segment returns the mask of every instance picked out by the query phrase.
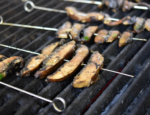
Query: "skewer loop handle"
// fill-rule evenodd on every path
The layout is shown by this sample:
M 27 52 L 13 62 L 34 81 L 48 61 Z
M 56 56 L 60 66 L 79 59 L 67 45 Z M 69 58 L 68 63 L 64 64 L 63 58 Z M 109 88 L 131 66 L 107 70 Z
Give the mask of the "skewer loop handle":
M 4 17 L 0 16 L 0 24 L 3 24 L 3 18 Z
M 53 104 L 54 109 L 58 112 L 63 112 L 66 108 L 66 103 L 64 99 L 59 97 L 56 97 L 53 102 L 52 104 Z M 61 102 L 63 105 L 63 109 L 59 109 L 54 102 L 55 100 L 56 102 L 56 100 Z
M 27 12 L 31 12 L 35 7 L 35 4 L 31 1 L 27 1 L 26 3 L 25 1 L 24 8 Z M 29 6 L 30 6 L 30 7 L 29 8 Z

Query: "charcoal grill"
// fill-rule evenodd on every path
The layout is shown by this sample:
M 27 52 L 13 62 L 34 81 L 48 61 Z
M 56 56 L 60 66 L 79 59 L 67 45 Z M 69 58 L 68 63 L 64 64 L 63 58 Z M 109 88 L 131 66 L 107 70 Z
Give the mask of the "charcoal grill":
M 95 84 L 88 88 L 78 89 L 73 88 L 71 84 L 73 79 L 73 76 L 68 79 L 61 82 L 55 83 L 47 83 L 43 80 L 39 79 L 35 79 L 31 73 L 30 77 L 24 78 L 16 77 L 15 73 L 9 76 L 2 80 L 4 82 L 41 96 L 45 97 L 53 100 L 56 96 L 64 98 L 67 104 L 66 110 L 62 113 L 58 113 L 53 109 L 52 105 L 46 102 L 42 101 L 0 85 L 0 115 L 56 115 L 60 114 L 65 115 L 78 115 L 82 114 L 89 115 L 119 115 L 123 114 L 132 115 L 138 115 L 150 114 L 150 72 L 149 73 L 150 65 L 150 39 L 149 41 L 150 32 L 144 31 L 143 33 L 133 35 L 136 37 L 149 39 L 147 42 L 132 41 L 134 42 L 122 48 L 118 48 L 118 41 L 116 41 L 111 44 L 107 44 L 97 45 L 92 42 L 85 44 L 92 50 L 96 50 L 103 54 L 105 58 L 104 66 L 105 68 L 130 74 L 135 76 L 135 78 L 130 78 L 120 75 L 113 74 L 105 71 L 101 71 L 99 75 L 100 79 Z M 57 28 L 63 24 L 64 22 L 68 20 L 72 22 L 76 22 L 69 18 L 64 14 L 51 12 L 39 11 L 35 10 L 30 13 L 25 12 L 23 6 L 25 5 L 19 0 L 0 0 L 0 13 L 7 22 L 27 24 L 38 25 Z M 0 43 L 12 46 L 37 52 L 40 52 L 42 48 L 49 44 L 59 40 L 60 39 L 55 39 L 55 32 L 14 27 L 1 26 L 0 37 Z M 96 5 L 83 4 L 77 3 L 65 2 L 61 2 L 58 0 L 53 0 L 49 1 L 45 0 L 32 0 L 36 5 L 58 9 L 63 9 L 67 6 L 75 6 L 80 10 L 86 12 L 96 11 L 100 11 Z M 125 13 L 119 10 L 115 13 L 105 8 L 101 11 L 108 13 L 115 18 L 121 18 L 128 15 L 133 16 L 138 16 L 146 18 L 150 18 L 149 15 L 149 11 L 135 10 L 130 11 L 132 12 Z M 23 57 L 26 60 L 34 55 L 6 48 L 0 47 L 0 54 L 10 57 L 15 55 Z M 122 32 L 128 30 L 132 30 L 132 26 L 123 26 L 109 27 L 100 22 L 87 24 L 85 25 L 99 25 L 99 28 L 104 28 L 110 30 L 114 30 L 116 29 Z

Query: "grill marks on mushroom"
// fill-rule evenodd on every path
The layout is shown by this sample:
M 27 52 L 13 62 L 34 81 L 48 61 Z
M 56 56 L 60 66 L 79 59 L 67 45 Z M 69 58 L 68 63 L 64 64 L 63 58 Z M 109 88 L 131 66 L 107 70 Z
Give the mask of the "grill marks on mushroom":
M 55 71 L 64 61 L 64 59 L 69 59 L 72 55 L 74 51 L 76 46 L 75 43 L 76 45 L 75 41 L 70 41 L 72 42 L 67 42 L 69 43 L 62 45 L 64 46 L 61 46 L 54 51 L 50 56 L 45 59 L 43 63 L 43 67 L 38 71 L 35 73 L 35 77 L 38 78 L 44 78 L 48 76 L 46 75 L 48 75 Z
M 72 26 L 72 24 L 68 21 L 66 22 L 60 27 L 59 27 L 57 32 L 56 35 L 57 38 L 68 38 L 68 35 L 70 30 Z
M 80 72 L 81 73 L 78 73 L 74 79 L 73 84 L 72 84 L 74 88 L 79 88 L 88 87 L 92 84 L 97 80 L 99 71 L 100 71 L 103 66 L 104 58 L 100 53 L 96 51 L 96 52 L 93 53 L 88 63 Z
M 43 49 L 40 55 L 30 58 L 27 62 L 25 66 L 21 71 L 20 73 L 20 77 L 26 77 L 30 75 L 30 73 L 31 73 L 38 69 L 41 65 L 45 58 L 46 60 L 47 56 L 49 56 L 54 50 L 54 48 L 55 50 L 57 46 L 58 47 L 60 43 L 58 42 L 54 43 L 52 43 L 52 44 L 48 46 Z
M 0 73 L 1 77 L 5 78 L 6 76 L 10 74 L 13 70 L 13 69 L 22 68 L 24 64 L 24 62 L 23 58 L 22 58 L 18 56 L 13 56 L 11 57 L 6 59 L 0 62 Z
M 76 53 L 74 57 L 68 62 L 67 62 L 63 65 L 53 74 L 47 77 L 47 81 L 50 82 L 55 82 L 62 81 L 67 78 L 74 74 L 80 65 L 81 67 L 81 65 L 86 57 L 88 56 L 89 52 L 88 48 L 86 47 L 88 46 L 82 45 L 76 50 Z

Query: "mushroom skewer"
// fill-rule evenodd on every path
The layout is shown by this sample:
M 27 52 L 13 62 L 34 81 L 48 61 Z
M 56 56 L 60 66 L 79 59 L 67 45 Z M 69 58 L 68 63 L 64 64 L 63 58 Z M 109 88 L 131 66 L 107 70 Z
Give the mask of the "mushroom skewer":
M 27 52 L 28 53 L 40 55 L 40 53 L 34 52 L 31 51 L 18 48 L 9 46 L 8 45 L 0 44 L 0 46 L 8 48 L 13 49 L 20 51 Z M 114 73 L 119 74 L 130 77 L 134 77 L 135 76 L 127 74 L 119 72 L 118 72 L 111 70 L 103 68 L 100 69 L 102 70 Z M 65 62 L 68 62 L 69 60 L 64 59 Z M 82 64 L 85 65 L 87 64 Z
M 110 8 L 111 8 L 115 9 L 119 7 L 120 9 L 122 6 L 123 10 L 123 11 L 127 11 L 133 8 L 136 9 L 147 10 L 150 9 L 146 6 L 149 4 L 143 3 L 145 4 L 138 2 L 140 3 L 136 3 L 130 2 L 126 0 L 122 0 L 118 1 L 120 0 L 112 1 L 113 2 L 106 0 L 104 2 L 98 1 L 93 1 L 79 0 L 62 0 L 65 1 L 74 2 L 81 3 L 92 4 L 99 5 L 97 6 L 101 8 L 103 4 L 104 4 Z M 141 5 L 143 6 L 138 6 Z M 126 2 L 123 2 L 124 1 Z
M 138 33 L 142 31 L 144 28 L 144 27 L 149 31 L 150 31 L 150 27 L 149 26 L 147 27 L 146 23 L 149 23 L 150 19 L 145 20 L 145 19 L 137 17 L 133 16 L 135 17 L 131 17 L 129 16 L 125 17 L 122 19 L 111 18 L 108 14 L 104 13 L 95 12 L 87 13 L 82 12 L 78 11 L 75 7 L 66 7 L 66 11 L 64 10 L 60 10 L 46 8 L 35 6 L 33 2 L 32 1 L 28 1 L 26 2 L 24 7 L 26 11 L 31 12 L 34 8 L 36 9 L 43 10 L 43 9 L 47 11 L 53 11 L 62 13 L 62 12 L 63 11 L 63 13 L 66 13 L 69 17 L 75 20 L 85 23 L 85 22 L 100 21 L 104 21 L 104 25 L 105 24 L 109 26 L 116 26 L 121 24 L 126 25 L 131 25 L 135 24 L 134 27 L 134 31 Z M 25 27 L 39 29 L 43 29 L 48 30 L 57 31 L 59 30 L 55 28 L 39 27 L 38 26 L 36 27 L 25 25 L 21 25 L 15 24 L 3 23 L 2 17 L 1 16 L 1 21 L 0 21 L 2 25 L 9 25 L 14 26 Z M 30 6 L 31 6 L 31 8 L 27 7 Z M 69 29 L 68 30 L 69 32 Z

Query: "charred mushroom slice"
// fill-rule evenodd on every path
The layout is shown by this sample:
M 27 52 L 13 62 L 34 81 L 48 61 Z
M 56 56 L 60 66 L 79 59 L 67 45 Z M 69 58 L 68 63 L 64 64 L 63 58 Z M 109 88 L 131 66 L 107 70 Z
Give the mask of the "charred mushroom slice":
M 90 20 L 91 19 L 87 18 L 87 14 L 79 11 L 74 7 L 66 7 L 65 10 L 67 11 L 67 15 L 71 18 L 77 21 L 80 21 L 84 23 L 85 22 L 90 22 Z
M 79 74 L 78 73 L 74 79 L 73 84 L 72 84 L 74 88 L 79 88 L 88 87 L 96 81 L 98 76 L 99 72 L 103 66 L 104 58 L 100 53 L 96 51 L 96 52 L 93 53 L 87 65 L 81 70 Z
M 45 59 L 46 59 L 48 55 L 49 55 L 53 52 L 56 47 L 58 47 L 59 43 L 60 42 L 55 42 L 57 43 L 52 43 L 52 44 L 46 47 L 42 50 L 42 54 L 39 55 L 31 58 L 28 60 L 25 66 L 21 71 L 19 75 L 21 77 L 26 77 L 30 75 L 32 73 L 39 68 L 44 60 Z
M 96 36 L 94 41 L 96 42 L 94 43 L 100 44 L 98 43 L 103 43 L 107 41 L 108 37 L 107 34 L 108 36 L 108 31 L 104 29 L 103 29 L 99 31 L 98 30 L 97 36 Z
M 67 78 L 74 74 L 78 68 L 82 63 L 87 56 L 88 56 L 89 52 L 88 48 L 84 45 L 82 45 L 77 49 L 76 54 L 69 62 L 67 62 L 63 65 L 53 74 L 47 77 L 47 81 L 50 82 L 55 82 L 62 81 Z
M 132 25 L 136 23 L 136 16 L 132 17 L 128 16 L 123 20 L 123 23 L 121 24 L 126 25 Z
M 124 3 L 122 9 L 124 12 L 127 11 L 131 10 L 135 5 L 139 5 L 137 3 L 131 2 L 127 0 L 124 0 Z
M 5 55 L 0 55 L 0 61 L 2 61 L 8 57 L 3 56 Z
M 83 31 L 83 30 L 85 26 L 85 25 L 77 23 L 75 23 L 72 28 L 70 33 L 72 37 L 72 39 L 74 39 L 76 41 L 80 41 L 80 36 L 81 38 L 80 34 L 81 36 L 81 31 Z
M 82 37 L 81 42 L 86 42 L 90 41 L 91 38 L 97 30 L 98 28 L 98 26 L 89 26 L 89 27 L 84 29 L 83 35 L 83 39 Z
M 23 58 L 17 56 L 13 56 L 13 57 L 8 58 L 0 62 L 0 80 L 4 78 L 11 73 L 13 69 L 22 68 L 24 63 L 24 62 Z
M 113 21 L 108 18 L 105 18 L 104 20 L 104 24 L 108 25 L 109 26 L 116 26 L 122 24 L 125 18 L 121 19 L 117 21 Z
M 134 26 L 134 31 L 137 33 L 139 33 L 144 30 L 145 19 L 138 17 L 136 18 L 136 22 Z
M 87 13 L 87 17 L 90 19 L 87 19 L 91 21 L 89 22 L 96 21 L 101 21 L 105 18 L 103 13 L 93 12 L 91 13 Z
M 133 33 L 128 32 L 124 32 L 119 40 L 119 47 L 121 47 L 127 44 L 132 42 L 133 40 Z
M 47 75 L 51 74 L 53 72 L 59 67 L 60 67 L 60 66 L 64 61 L 64 59 L 67 59 L 71 57 L 75 49 L 76 44 L 75 41 L 70 41 L 72 42 L 67 42 L 69 43 L 62 45 L 64 46 L 61 46 L 54 51 L 50 56 L 45 59 L 43 63 L 43 67 L 38 71 L 35 73 L 35 77 L 38 78 L 43 78 L 47 77 Z
M 59 28 L 58 29 L 57 34 L 56 32 L 56 37 L 59 38 L 68 38 L 69 31 L 71 28 L 72 24 L 68 21 L 66 22 Z
M 107 41 L 106 42 L 110 43 L 119 38 L 117 37 L 120 36 L 120 32 L 115 30 L 111 30 L 113 31 L 109 31 L 109 36 Z
M 146 31 L 150 31 L 150 19 L 147 19 L 145 23 L 145 28 L 148 30 Z
M 77 21 L 79 21 L 83 23 L 87 22 L 98 21 L 102 21 L 104 18 L 104 14 L 102 13 L 96 12 L 86 13 L 78 11 L 75 7 L 67 7 L 65 8 L 67 12 L 67 14 L 68 16 L 73 19 Z
M 119 0 L 103 0 L 103 3 L 109 8 L 115 9 L 118 8 L 118 5 L 117 1 Z

